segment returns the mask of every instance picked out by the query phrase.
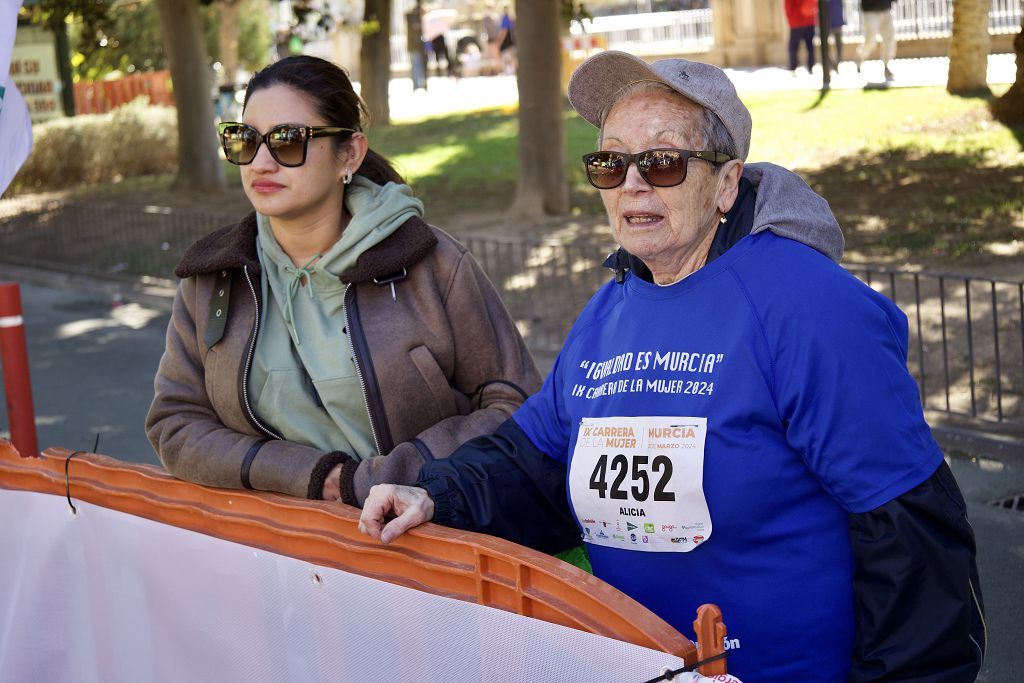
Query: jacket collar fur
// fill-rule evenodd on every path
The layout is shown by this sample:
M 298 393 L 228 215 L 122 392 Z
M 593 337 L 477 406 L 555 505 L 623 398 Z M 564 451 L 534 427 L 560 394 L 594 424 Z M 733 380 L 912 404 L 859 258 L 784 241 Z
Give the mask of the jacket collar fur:
M 257 274 L 261 269 L 256 250 L 257 232 L 256 215 L 254 211 L 236 225 L 222 228 L 199 240 L 188 249 L 175 270 L 175 274 L 181 279 L 221 270 L 247 267 Z M 386 278 L 414 265 L 432 251 L 437 243 L 437 239 L 423 220 L 413 216 L 392 234 L 359 256 L 356 265 L 339 276 L 341 281 L 347 283 L 357 283 Z

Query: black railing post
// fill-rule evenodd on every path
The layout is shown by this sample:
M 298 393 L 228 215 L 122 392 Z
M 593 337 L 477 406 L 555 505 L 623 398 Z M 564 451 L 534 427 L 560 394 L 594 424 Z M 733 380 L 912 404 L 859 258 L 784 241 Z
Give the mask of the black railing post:
M 977 417 L 974 366 L 973 339 L 971 303 L 971 294 L 970 289 L 971 279 L 966 277 L 964 281 L 965 287 L 966 325 L 968 344 L 968 357 L 969 385 L 971 401 L 971 417 Z
M 991 301 L 992 305 L 994 354 L 995 358 L 995 380 L 996 396 L 997 418 L 999 422 L 1003 422 L 1002 403 L 1001 376 L 1001 365 L 999 341 L 998 312 L 998 307 L 996 289 L 996 284 L 993 280 L 991 283 Z
M 950 381 L 948 351 L 947 326 L 945 308 L 944 277 L 939 276 L 941 330 L 942 336 L 943 361 L 945 386 L 946 411 L 951 413 L 950 394 Z
M 922 406 L 927 407 L 926 376 L 924 357 L 924 344 L 922 330 L 922 322 L 919 274 L 915 272 L 914 277 L 915 307 L 917 330 L 918 361 L 920 370 L 920 389 Z

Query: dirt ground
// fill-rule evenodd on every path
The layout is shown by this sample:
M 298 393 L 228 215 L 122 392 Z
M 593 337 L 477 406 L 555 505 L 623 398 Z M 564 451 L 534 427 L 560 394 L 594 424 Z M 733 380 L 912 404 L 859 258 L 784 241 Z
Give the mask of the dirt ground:
M 889 153 L 870 158 L 847 159 L 801 174 L 816 191 L 827 198 L 845 233 L 847 263 L 871 264 L 914 271 L 927 271 L 1012 280 L 1024 280 L 1024 212 L 1020 208 L 1024 194 L 1024 167 L 986 166 L 983 155 L 965 168 L 962 155 L 951 155 L 946 165 L 932 153 L 927 161 L 911 158 L 905 153 Z M 615 244 L 596 197 L 573 197 L 576 215 L 550 217 L 524 222 L 494 210 L 433 214 L 427 201 L 426 219 L 458 237 L 472 235 L 506 239 L 526 238 L 579 246 L 594 244 L 608 250 Z M 252 209 L 240 186 L 219 194 L 188 193 L 171 190 L 168 178 L 152 178 L 130 183 L 105 186 L 97 193 L 96 189 L 22 196 L 18 199 L 86 199 L 130 205 L 150 205 L 244 214 Z

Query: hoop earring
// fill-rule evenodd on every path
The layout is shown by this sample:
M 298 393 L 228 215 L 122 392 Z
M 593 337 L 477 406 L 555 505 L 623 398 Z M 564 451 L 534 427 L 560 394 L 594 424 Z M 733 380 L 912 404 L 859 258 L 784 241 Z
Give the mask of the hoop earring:
M 343 178 L 343 184 L 348 185 L 352 182 L 353 174 L 351 168 L 346 168 Z

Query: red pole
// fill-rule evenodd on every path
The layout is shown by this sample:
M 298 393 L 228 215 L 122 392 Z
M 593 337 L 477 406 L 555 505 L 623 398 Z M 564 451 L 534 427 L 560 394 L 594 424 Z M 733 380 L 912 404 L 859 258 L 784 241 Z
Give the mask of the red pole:
M 26 342 L 25 338 L 19 284 L 5 282 L 0 284 L 0 366 L 3 370 L 6 399 L 12 443 L 23 457 L 34 457 L 38 455 L 38 448 Z

